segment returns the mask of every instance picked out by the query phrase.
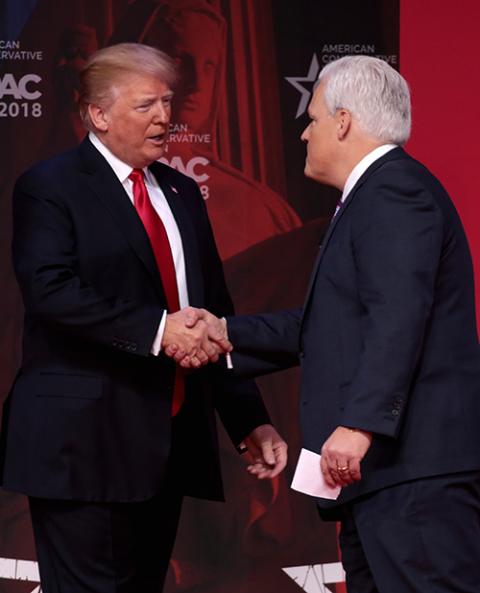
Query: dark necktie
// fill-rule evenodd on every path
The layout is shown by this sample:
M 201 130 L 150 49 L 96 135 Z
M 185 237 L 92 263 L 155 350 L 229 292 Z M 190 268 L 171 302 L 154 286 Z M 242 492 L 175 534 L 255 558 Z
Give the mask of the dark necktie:
M 342 208 L 343 204 L 342 200 L 340 199 L 341 200 L 337 203 L 336 208 L 333 215 L 332 220 L 337 215 L 341 208 Z
M 173 313 L 180 310 L 178 289 L 175 268 L 171 249 L 166 230 L 164 224 L 152 205 L 144 180 L 144 172 L 140 169 L 134 169 L 129 176 L 133 183 L 134 205 L 148 235 L 161 278 L 167 302 L 169 312 Z M 175 380 L 172 404 L 172 415 L 175 416 L 183 403 L 185 389 L 183 376 L 177 367 L 175 374 Z

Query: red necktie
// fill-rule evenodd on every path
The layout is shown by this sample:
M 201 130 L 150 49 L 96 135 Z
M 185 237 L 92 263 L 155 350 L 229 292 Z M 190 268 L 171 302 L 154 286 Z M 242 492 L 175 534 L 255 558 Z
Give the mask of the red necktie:
M 178 289 L 175 268 L 171 249 L 166 230 L 164 224 L 152 205 L 144 180 L 144 172 L 140 169 L 134 169 L 129 176 L 133 183 L 134 205 L 147 233 L 161 277 L 169 312 L 173 313 L 180 310 Z M 177 368 L 175 376 L 174 390 L 172 404 L 172 415 L 175 416 L 183 403 L 185 390 L 183 377 Z

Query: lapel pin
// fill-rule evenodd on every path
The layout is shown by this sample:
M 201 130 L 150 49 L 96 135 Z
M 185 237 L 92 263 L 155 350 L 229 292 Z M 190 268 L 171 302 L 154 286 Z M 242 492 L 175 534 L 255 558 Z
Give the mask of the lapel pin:
M 178 191 L 174 186 L 170 185 L 170 189 L 175 193 L 178 194 Z

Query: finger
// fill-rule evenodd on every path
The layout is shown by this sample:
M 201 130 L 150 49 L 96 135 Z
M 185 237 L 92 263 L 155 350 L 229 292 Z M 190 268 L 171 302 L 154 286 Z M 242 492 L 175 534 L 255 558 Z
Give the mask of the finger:
M 257 464 L 253 466 L 249 466 L 248 470 L 250 474 L 260 479 L 273 478 L 273 470 L 262 464 Z
M 352 459 L 350 463 L 350 475 L 353 483 L 354 482 L 359 481 L 361 478 L 360 460 L 358 459 Z
M 202 343 L 202 348 L 209 360 L 211 361 L 216 357 L 218 361 L 218 356 L 219 350 L 217 346 L 209 340 L 205 339 Z
M 189 369 L 192 368 L 190 355 L 189 357 L 188 355 L 184 357 L 179 361 L 178 360 L 178 364 L 183 368 Z
M 342 487 L 348 486 L 351 482 L 350 474 L 349 471 L 341 472 L 336 471 L 338 472 L 333 472 L 335 478 L 336 484 Z
M 226 338 L 223 336 L 217 336 L 210 334 L 210 339 L 214 341 L 216 343 L 223 353 L 232 352 L 233 350 L 233 346 L 231 342 Z
M 326 456 L 325 454 L 322 454 L 321 461 L 320 466 L 321 464 L 321 471 L 324 477 L 324 479 L 327 485 L 333 488 L 336 484 L 335 481 L 331 475 L 330 470 L 327 463 Z
M 202 366 L 208 363 L 209 362 L 209 358 L 208 356 L 203 349 L 198 349 L 196 356 Z
M 327 473 L 326 480 L 329 485 L 333 487 L 339 486 L 340 485 L 341 486 L 338 473 L 336 469 L 336 464 L 329 461 L 328 465 L 327 466 Z
M 185 349 L 180 349 L 174 354 L 173 359 L 174 359 L 176 363 L 180 363 L 187 355 L 187 351 L 186 353 Z
M 201 364 L 196 355 L 192 355 L 194 356 L 188 356 L 183 358 L 179 365 L 183 368 L 192 368 L 196 369 L 201 367 Z
M 281 445 L 277 445 L 274 449 L 275 463 L 273 468 L 271 468 L 271 473 L 270 477 L 274 477 L 280 474 L 286 466 L 288 457 L 287 454 L 287 447 L 286 443 Z
M 164 352 L 167 356 L 172 357 L 175 355 L 178 349 L 178 345 L 176 344 L 170 344 L 172 345 L 168 345 L 164 350 Z
M 215 354 L 209 357 L 210 362 L 214 363 L 218 362 L 219 358 L 219 355 L 216 351 Z
M 334 473 L 336 480 L 343 486 L 348 485 L 349 481 L 349 462 L 345 458 L 341 457 L 337 457 L 332 469 Z
M 194 327 L 199 320 L 203 318 L 204 309 L 197 309 L 192 307 L 188 307 L 185 311 L 185 323 L 186 327 L 190 328 Z
M 265 465 L 262 463 L 253 463 L 249 465 L 248 465 L 246 469 L 251 473 L 253 474 L 257 474 L 265 470 Z

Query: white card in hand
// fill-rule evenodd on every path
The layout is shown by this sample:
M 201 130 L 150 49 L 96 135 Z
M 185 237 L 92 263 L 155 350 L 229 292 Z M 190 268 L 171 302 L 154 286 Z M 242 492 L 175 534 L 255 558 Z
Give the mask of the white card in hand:
M 320 464 L 321 456 L 309 450 L 302 448 L 300 454 L 291 486 L 295 490 L 313 496 L 327 499 L 336 500 L 340 494 L 341 490 L 341 486 L 333 487 L 327 486 L 320 468 Z

